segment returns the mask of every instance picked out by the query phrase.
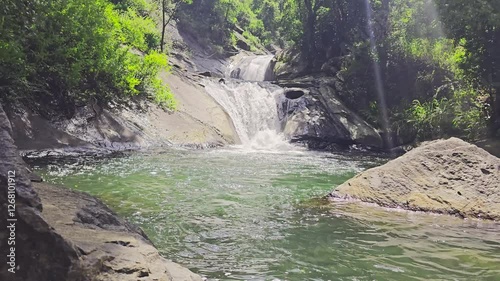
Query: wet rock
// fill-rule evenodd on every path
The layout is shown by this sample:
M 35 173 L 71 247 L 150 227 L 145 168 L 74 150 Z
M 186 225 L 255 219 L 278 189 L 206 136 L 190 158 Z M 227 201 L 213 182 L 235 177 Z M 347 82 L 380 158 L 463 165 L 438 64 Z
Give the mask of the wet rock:
M 379 133 L 371 126 L 356 114 L 350 110 L 341 102 L 333 88 L 325 84 L 319 86 L 303 88 L 293 88 L 284 91 L 285 98 L 281 107 L 281 119 L 284 120 L 284 134 L 294 142 L 299 142 L 304 143 L 311 149 L 317 149 L 333 147 L 337 148 L 342 146 L 347 147 L 355 144 L 379 149 L 383 147 L 383 142 Z
M 205 77 L 213 77 L 211 72 L 207 71 L 208 72 L 202 72 L 198 74 Z
M 286 50 L 279 51 L 276 55 L 276 62 L 275 66 L 274 71 L 278 80 L 288 80 L 306 76 L 310 70 L 306 62 L 300 58 L 301 52 L 297 49 L 284 49 Z
M 332 200 L 341 199 L 355 199 L 388 207 L 456 215 L 463 217 L 471 217 L 495 220 L 500 220 L 500 159 L 480 148 L 456 138 L 441 140 L 426 143 L 402 156 L 382 166 L 365 171 L 337 188 L 329 196 Z
M 251 50 L 251 46 L 250 45 L 245 39 L 239 38 L 238 39 L 236 43 L 237 47 L 238 47 L 246 51 L 250 51 Z
M 28 170 L 28 176 L 31 182 L 43 182 L 43 178 L 41 176 L 34 172 L 30 170 Z
M 234 30 L 240 34 L 243 34 L 244 33 L 244 29 L 239 26 L 236 24 L 234 26 Z
M 292 100 L 298 99 L 302 97 L 306 94 L 306 91 L 302 89 L 296 89 L 290 88 L 292 89 L 286 89 L 284 94 L 287 99 Z
M 221 76 L 220 74 L 208 71 L 203 72 L 197 73 L 201 76 L 206 77 L 211 77 L 222 78 L 222 74 Z

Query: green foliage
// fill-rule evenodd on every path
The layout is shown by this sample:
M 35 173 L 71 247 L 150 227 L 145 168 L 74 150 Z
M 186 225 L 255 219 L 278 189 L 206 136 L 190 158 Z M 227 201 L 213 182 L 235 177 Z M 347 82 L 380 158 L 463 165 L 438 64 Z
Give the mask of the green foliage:
M 150 38 L 155 38 L 154 25 L 151 20 L 139 16 L 132 8 L 119 10 L 107 0 L 86 0 L 22 1 L 8 0 L 1 9 L 0 20 L 2 31 L 0 37 L 0 100 L 8 102 L 22 102 L 43 113 L 61 112 L 70 117 L 76 108 L 94 98 L 103 105 L 112 101 L 117 102 L 126 101 L 132 95 L 150 92 L 154 98 L 156 94 L 162 95 L 163 104 L 174 104 L 164 100 L 169 96 L 164 88 L 159 87 L 155 79 L 159 71 L 166 66 L 166 56 L 160 56 L 151 50 L 158 45 Z M 132 47 L 150 53 L 143 56 L 132 53 Z
M 123 43 L 145 52 L 159 48 L 160 38 L 156 25 L 152 19 L 139 16 L 133 9 L 130 8 L 125 11 L 120 13 L 113 11 L 114 14 L 107 15 L 111 17 L 118 17 L 118 21 L 119 25 L 117 29 L 120 33 L 120 39 Z
M 408 111 L 408 122 L 414 126 L 417 132 L 417 135 L 422 139 L 431 139 L 443 136 L 443 132 L 449 131 L 453 118 L 450 113 L 450 102 L 447 98 L 437 99 L 435 98 L 430 101 L 422 103 L 416 99 Z
M 277 29 L 282 38 L 286 43 L 294 45 L 300 43 L 303 33 L 303 25 L 301 17 L 300 8 L 300 2 L 295 0 L 284 0 L 281 4 L 282 8 L 281 17 L 277 18 L 277 23 L 279 26 Z
M 483 46 L 473 51 L 470 46 L 475 39 L 464 36 L 451 36 L 447 31 L 449 24 L 446 16 L 441 21 L 439 6 L 428 0 L 395 0 L 391 1 L 371 1 L 372 16 L 371 22 L 377 54 L 373 54 L 367 38 L 354 40 L 352 44 L 348 44 L 349 54 L 342 59 L 340 75 L 345 82 L 345 88 L 340 95 L 347 104 L 356 109 L 372 123 L 378 125 L 383 123 L 373 118 L 380 114 L 374 114 L 373 101 L 379 101 L 375 86 L 374 64 L 378 64 L 381 74 L 384 93 L 386 97 L 386 107 L 391 109 L 388 113 L 393 131 L 403 131 L 409 134 L 417 133 L 417 137 L 421 140 L 450 136 L 458 136 L 470 139 L 476 139 L 485 135 L 487 124 L 491 115 L 486 104 L 492 89 L 483 84 L 486 79 L 480 79 L 477 70 L 481 68 L 480 59 Z M 462 1 L 461 7 L 478 7 L 476 3 Z M 455 16 L 460 17 L 466 9 L 461 12 L 457 7 Z M 476 23 L 476 19 L 468 18 Z
M 110 0 L 110 2 L 115 5 L 114 6 L 117 10 L 126 11 L 130 9 L 137 12 L 139 14 L 143 16 L 147 16 L 152 7 L 148 0 Z
M 425 98 L 426 94 L 420 96 L 409 110 L 411 119 L 418 128 L 420 139 L 436 138 L 441 136 L 456 135 L 472 139 L 476 139 L 485 135 L 489 113 L 485 109 L 485 97 L 489 94 L 480 90 L 481 86 L 477 82 L 478 60 L 473 58 L 477 56 L 481 49 L 469 50 L 470 40 L 461 33 L 459 37 L 449 36 L 446 28 L 450 26 L 449 18 L 443 15 L 433 1 L 423 0 L 413 0 L 409 1 L 398 1 L 393 5 L 392 16 L 393 29 L 388 40 L 395 50 L 411 58 L 433 66 L 436 70 L 444 73 L 444 79 L 432 81 L 436 94 L 431 99 Z M 445 94 L 446 98 L 436 98 L 440 89 L 450 84 Z M 467 4 L 463 3 L 460 9 L 478 5 L 468 1 Z M 458 18 L 466 16 L 463 11 L 455 11 Z M 449 1 L 436 1 L 442 4 Z M 478 20 L 470 18 L 473 23 Z M 428 74 L 434 75 L 435 71 Z
M 486 130 L 485 113 L 483 104 L 474 88 L 465 88 L 455 89 L 452 99 L 442 98 L 434 98 L 430 101 L 422 102 L 415 100 L 410 108 L 408 109 L 406 118 L 410 123 L 417 130 L 417 134 L 420 139 L 432 139 L 445 136 L 460 135 L 471 140 L 476 140 L 483 136 Z
M 201 43 L 210 46 L 215 50 L 217 45 L 227 50 L 231 50 L 236 43 L 238 39 L 233 35 L 233 31 L 240 28 L 244 30 L 243 35 L 255 47 L 263 44 L 269 44 L 274 43 L 277 37 L 281 15 L 281 10 L 279 10 L 279 1 L 269 0 L 193 0 L 191 5 L 184 4 L 180 6 L 180 12 L 179 21 L 180 25 L 194 34 Z
M 201 44 L 207 46 L 207 49 L 213 48 L 214 45 L 219 46 L 225 46 L 230 45 L 231 39 L 231 29 L 228 22 L 230 5 L 227 9 L 222 9 L 224 8 L 218 0 L 193 0 L 192 5 L 185 4 L 181 4 L 179 8 L 178 24 L 181 28 L 194 35 Z

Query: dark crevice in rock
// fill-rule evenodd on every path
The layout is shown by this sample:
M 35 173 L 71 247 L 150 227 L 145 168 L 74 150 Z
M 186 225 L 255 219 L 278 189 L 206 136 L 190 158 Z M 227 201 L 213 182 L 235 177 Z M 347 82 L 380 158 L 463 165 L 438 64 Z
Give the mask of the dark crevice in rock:
M 287 90 L 285 93 L 285 97 L 288 99 L 293 100 L 298 99 L 304 96 L 305 94 L 306 93 L 302 90 Z
M 488 170 L 483 168 L 482 168 L 481 171 L 483 174 L 487 175 L 493 173 Z
M 131 245 L 130 242 L 126 241 L 108 241 L 110 242 L 105 242 L 107 243 L 120 245 L 126 247 L 134 247 L 134 245 Z

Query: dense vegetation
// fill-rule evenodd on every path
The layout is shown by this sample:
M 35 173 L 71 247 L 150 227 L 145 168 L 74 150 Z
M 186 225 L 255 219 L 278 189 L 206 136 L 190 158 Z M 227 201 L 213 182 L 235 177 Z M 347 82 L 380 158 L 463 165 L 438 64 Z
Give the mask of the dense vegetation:
M 384 119 L 389 119 L 386 125 L 388 130 L 409 137 L 416 134 L 421 140 L 453 135 L 473 139 L 483 137 L 498 130 L 500 106 L 494 103 L 499 84 L 495 82 L 500 61 L 500 2 L 492 0 L 471 1 L 459 0 L 384 0 L 374 1 L 356 0 L 352 1 L 332 0 L 296 1 L 290 11 L 300 11 L 295 13 L 284 12 L 298 16 L 287 25 L 293 27 L 293 22 L 300 22 L 288 38 L 301 48 L 302 59 L 308 63 L 308 72 L 332 70 L 329 74 L 338 76 L 345 82 L 340 93 L 345 102 L 362 113 L 364 117 L 380 127 L 384 127 Z
M 139 94 L 148 95 L 167 106 L 176 106 L 170 93 L 157 77 L 158 71 L 167 67 L 165 27 L 173 21 L 196 37 L 200 43 L 217 55 L 227 56 L 237 51 L 237 47 L 254 50 L 266 47 L 271 50 L 288 49 L 279 58 L 286 63 L 303 64 L 302 74 L 336 76 L 342 82 L 338 93 L 341 99 L 375 125 L 408 138 L 428 139 L 452 135 L 475 139 L 498 133 L 500 126 L 500 99 L 494 95 L 499 91 L 500 35 L 500 2 L 495 0 L 186 0 L 30 0 L 24 1 L 6 0 L 0 11 L 0 97 L 3 102 L 11 103 L 20 101 L 36 110 L 49 101 L 53 111 L 71 116 L 77 106 L 90 102 L 103 104 L 126 101 Z
M 174 107 L 175 103 L 168 89 L 157 77 L 158 72 L 167 67 L 167 57 L 157 51 L 160 39 L 156 25 L 147 15 L 149 6 L 142 0 L 54 0 L 50 1 L 34 0 L 21 1 L 13 0 L 5 0 L 0 8 L 0 98 L 3 103 L 11 104 L 20 102 L 45 115 L 63 115 L 70 117 L 74 114 L 76 107 L 92 102 L 105 105 L 111 102 L 118 103 L 129 101 L 134 95 L 145 94 L 167 107 Z

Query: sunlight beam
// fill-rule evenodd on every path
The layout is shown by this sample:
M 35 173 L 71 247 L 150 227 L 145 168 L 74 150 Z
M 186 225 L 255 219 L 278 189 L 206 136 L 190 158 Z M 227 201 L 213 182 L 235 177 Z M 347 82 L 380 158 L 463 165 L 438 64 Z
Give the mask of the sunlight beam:
M 365 0 L 365 6 L 367 22 L 367 29 L 369 36 L 371 53 L 376 56 L 373 62 L 373 69 L 375 76 L 376 89 L 378 100 L 378 104 L 379 112 L 382 124 L 382 128 L 385 133 L 385 144 L 392 149 L 393 145 L 392 139 L 389 135 L 390 130 L 389 123 L 389 119 L 387 109 L 386 97 L 383 82 L 381 71 L 379 58 L 379 54 L 373 29 L 372 7 L 370 1 L 371 0 Z

